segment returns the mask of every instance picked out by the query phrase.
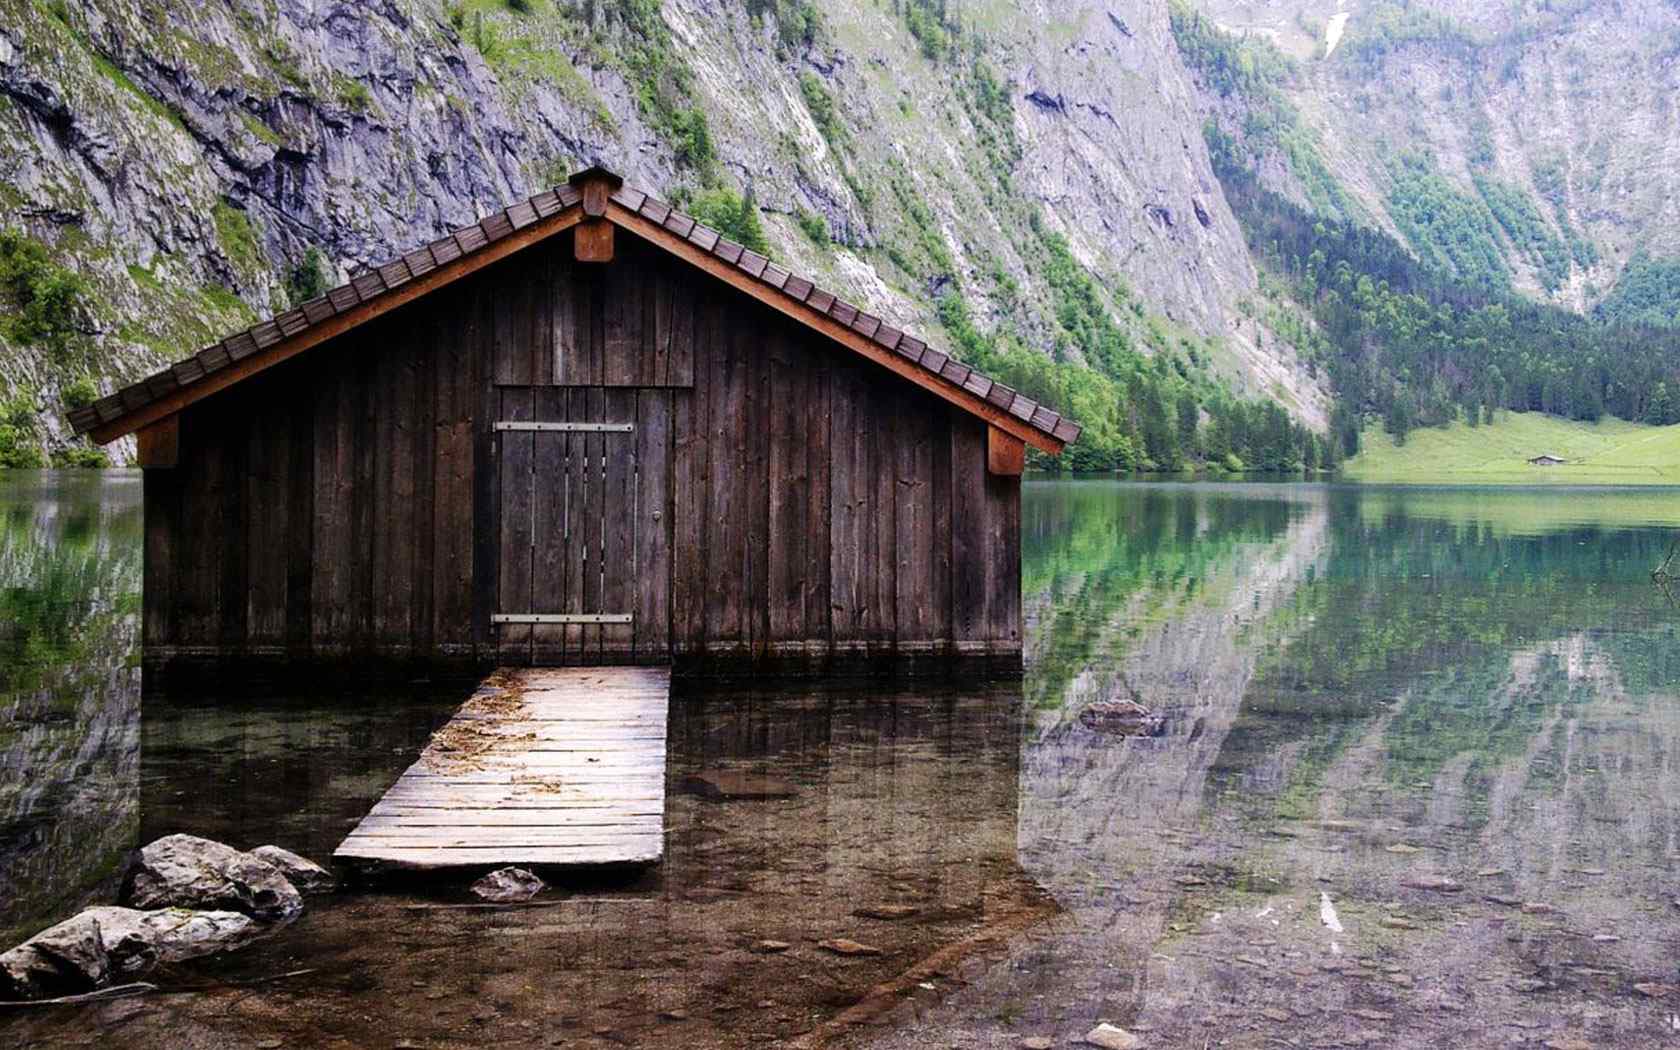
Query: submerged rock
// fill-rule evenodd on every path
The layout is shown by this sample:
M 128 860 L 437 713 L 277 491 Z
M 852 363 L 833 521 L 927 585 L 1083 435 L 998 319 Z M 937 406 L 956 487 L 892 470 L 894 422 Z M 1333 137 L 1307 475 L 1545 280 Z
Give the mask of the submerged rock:
M 1457 892 L 1461 889 L 1461 885 L 1455 881 L 1444 876 L 1429 874 L 1423 874 L 1410 877 L 1402 880 L 1402 885 L 1409 888 L 1435 892 L 1450 893 Z
M 289 921 L 302 910 L 302 897 L 278 868 L 265 860 L 214 841 L 179 833 L 156 840 L 141 850 L 129 875 L 126 903 L 144 909 L 178 907 L 213 910 L 233 910 L 267 922 Z
M 882 949 L 846 938 L 834 938 L 819 942 L 819 947 L 835 954 L 846 956 L 874 956 L 883 954 Z
M 471 890 L 480 899 L 496 903 L 515 903 L 527 901 L 546 887 L 544 881 L 528 870 L 516 867 L 503 867 L 484 876 L 472 885 Z
M 307 858 L 275 845 L 264 845 L 250 851 L 250 855 L 271 864 L 300 892 L 306 894 L 331 892 L 336 886 L 336 880 L 332 873 Z
M 745 801 L 785 799 L 793 797 L 796 791 L 791 783 L 776 778 L 750 773 L 726 770 L 714 770 L 686 776 L 681 785 L 681 791 L 709 800 L 718 801 L 738 800 Z
M 1128 700 L 1094 702 L 1079 712 L 1078 719 L 1083 726 L 1095 732 L 1113 735 L 1136 736 L 1161 736 L 1165 731 L 1165 719 L 1141 704 Z
M 888 921 L 895 921 L 916 915 L 920 909 L 914 906 L 904 905 L 885 904 L 865 907 L 857 909 L 853 912 L 854 916 L 865 918 Z
M 47 929 L 0 956 L 0 980 L 8 998 L 33 999 L 84 992 L 104 985 L 110 978 L 109 958 L 98 919 L 84 912 Z
M 1143 1046 L 1143 1041 L 1136 1035 L 1122 1028 L 1103 1022 L 1085 1035 L 1084 1040 L 1086 1044 L 1108 1050 L 1135 1050 Z

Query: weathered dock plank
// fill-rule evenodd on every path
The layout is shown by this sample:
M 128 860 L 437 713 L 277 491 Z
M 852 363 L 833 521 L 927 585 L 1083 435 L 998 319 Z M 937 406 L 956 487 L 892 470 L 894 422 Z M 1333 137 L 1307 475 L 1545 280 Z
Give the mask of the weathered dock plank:
M 498 672 L 469 700 L 335 851 L 337 861 L 422 869 L 465 866 L 644 864 L 662 857 L 669 671 L 659 667 L 599 667 L 595 668 L 535 668 Z

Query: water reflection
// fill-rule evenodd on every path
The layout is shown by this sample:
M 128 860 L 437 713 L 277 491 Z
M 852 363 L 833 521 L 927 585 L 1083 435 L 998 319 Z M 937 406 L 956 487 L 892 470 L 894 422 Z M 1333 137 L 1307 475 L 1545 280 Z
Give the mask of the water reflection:
M 751 1045 L 1016 1046 L 1029 1035 L 1067 1042 L 1105 1018 L 1164 1046 L 1668 1045 L 1680 1033 L 1677 774 L 1680 674 L 1676 611 L 1648 579 L 1680 523 L 1680 493 L 1365 489 L 1303 485 L 1147 485 L 1061 481 L 1029 484 L 1023 512 L 1029 676 L 1010 686 L 718 688 L 680 692 L 671 715 L 667 861 L 637 881 L 577 885 L 558 906 L 506 913 L 454 908 L 451 892 L 407 886 L 323 901 L 279 938 L 166 976 L 177 983 L 245 981 L 307 968 L 303 979 L 0 1019 L 0 1039 L 50 1045 L 95 1037 L 156 1046 L 282 1040 L 294 1045 Z M 376 695 L 147 697 L 142 715 L 131 672 L 139 525 L 123 480 L 73 493 L 52 479 L 0 492 L 9 619 L 0 671 L 7 693 L 5 812 L 5 920 L 26 933 L 93 893 L 131 842 L 185 829 L 249 847 L 270 840 L 322 857 L 414 756 L 462 695 L 449 685 Z M 1093 704 L 1135 699 L 1166 716 L 1161 736 L 1129 737 L 1078 717 Z M 850 938 L 881 953 L 839 956 L 818 943 Z M 84 813 L 99 821 L 99 838 L 56 832 Z
M 460 888 L 403 885 L 316 902 L 297 925 L 235 956 L 188 965 L 166 977 L 176 983 L 243 982 L 308 968 L 307 980 L 270 987 L 229 987 L 188 997 L 30 1015 L 13 1021 L 12 1035 L 49 1044 L 94 1032 L 138 1045 L 214 1045 L 279 1037 L 300 1044 L 387 1045 L 399 1036 L 420 1045 L 554 1045 L 555 1038 L 645 1046 L 676 1034 L 697 1045 L 775 1044 L 889 1020 L 907 999 L 944 986 L 945 974 L 1055 911 L 1016 864 L 1020 688 L 996 687 L 701 689 L 680 692 L 672 709 L 666 861 L 640 878 L 577 884 L 553 907 L 503 913 L 463 908 Z M 276 840 L 321 857 L 410 762 L 454 706 L 440 695 L 410 694 L 355 707 L 306 697 L 213 704 L 148 698 L 144 720 L 142 837 L 187 830 L 246 846 Z M 856 941 L 861 954 L 844 956 L 819 945 L 837 939 Z
M 1680 741 L 1680 655 L 1673 611 L 1648 579 L 1680 522 L 1680 493 L 1555 493 L 1236 487 L 1049 486 L 1029 505 L 1034 702 L 1022 762 L 1021 864 L 1069 910 L 1065 920 L 1019 941 L 1010 960 L 910 1028 L 876 1040 L 884 1045 L 1012 1045 L 1025 1034 L 1072 1038 L 1105 1018 L 1167 1046 L 1372 1045 L 1670 1045 L 1676 1031 L 1673 876 L 1679 856 L 1672 756 Z M 1161 738 L 1104 738 L 1076 719 L 1087 703 L 1134 697 L 1165 710 L 1168 730 Z
M 137 476 L 0 471 L 0 942 L 8 945 L 112 890 L 110 883 L 136 841 L 141 679 L 134 659 L 138 630 L 140 504 Z

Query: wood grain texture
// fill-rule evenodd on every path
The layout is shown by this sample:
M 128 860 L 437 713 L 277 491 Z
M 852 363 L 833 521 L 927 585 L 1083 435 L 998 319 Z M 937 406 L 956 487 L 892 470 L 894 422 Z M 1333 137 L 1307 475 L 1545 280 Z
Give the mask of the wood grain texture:
M 588 669 L 531 669 L 500 675 L 513 706 L 481 707 L 470 701 L 439 737 L 491 741 L 468 753 L 434 744 L 405 772 L 334 852 L 335 860 L 352 864 L 426 868 L 520 864 L 556 865 L 653 863 L 663 857 L 666 732 L 670 680 L 668 670 L 640 668 L 592 668 Z
M 103 444 L 152 424 L 233 385 L 284 362 L 312 348 L 349 333 L 428 294 L 485 269 L 530 246 L 574 227 L 582 217 L 577 210 L 567 210 L 512 234 L 475 253 L 465 255 L 371 301 L 362 304 L 228 366 L 195 383 L 89 431 L 94 441 Z
M 137 435 L 137 465 L 143 468 L 169 469 L 177 466 L 179 453 L 179 413 L 164 417 L 141 429 Z
M 445 289 L 413 310 L 366 325 L 343 353 L 273 368 L 230 399 L 193 406 L 181 415 L 180 467 L 147 475 L 146 660 L 261 653 L 310 660 L 534 664 L 669 663 L 682 672 L 932 669 L 957 656 L 1019 660 L 1019 478 L 994 474 L 989 424 L 835 346 L 799 323 L 629 237 L 609 266 L 578 267 L 564 239 Z M 495 432 L 505 418 L 633 423 L 634 433 L 617 443 L 598 432 Z M 493 613 L 630 613 L 632 624 L 491 624 Z
M 612 221 L 776 311 L 803 324 L 879 366 L 1050 454 L 1060 454 L 1063 443 L 983 398 L 943 380 L 858 333 L 854 329 L 802 302 L 784 295 L 753 276 L 614 201 L 607 212 Z

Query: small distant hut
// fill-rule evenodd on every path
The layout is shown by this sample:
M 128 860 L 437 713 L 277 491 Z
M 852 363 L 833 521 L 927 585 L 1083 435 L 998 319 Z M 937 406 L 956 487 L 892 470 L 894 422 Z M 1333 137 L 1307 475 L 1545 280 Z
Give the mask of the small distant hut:
M 1017 674 L 1021 664 L 1020 483 L 1027 446 L 1055 455 L 1080 434 L 1078 425 L 595 168 L 416 250 L 71 414 L 73 428 L 103 443 L 135 432 L 145 477 L 144 657 L 148 666 L 245 657 L 299 663 L 672 664 L 680 671 L 909 671 L 966 665 Z
M 1567 460 L 1563 458 L 1549 453 L 1536 456 L 1528 460 L 1529 464 L 1533 465 L 1547 467 L 1567 464 Z

